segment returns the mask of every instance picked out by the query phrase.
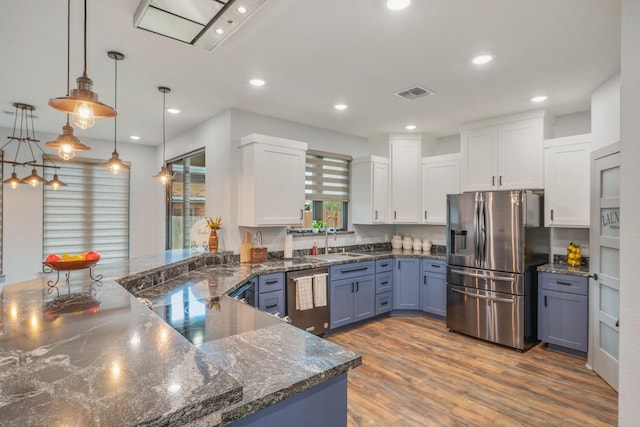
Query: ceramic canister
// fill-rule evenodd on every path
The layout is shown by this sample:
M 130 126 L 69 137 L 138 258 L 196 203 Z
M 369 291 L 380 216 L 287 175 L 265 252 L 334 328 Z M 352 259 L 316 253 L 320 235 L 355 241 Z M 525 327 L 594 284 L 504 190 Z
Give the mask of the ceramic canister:
M 414 238 L 413 241 L 413 250 L 416 251 L 421 251 L 422 249 L 422 240 L 419 238 Z
M 413 249 L 413 240 L 411 236 L 405 236 L 403 240 L 402 248 L 406 250 L 410 250 Z
M 393 235 L 391 242 L 391 245 L 393 249 L 401 249 L 403 244 L 401 235 Z
M 432 246 L 431 242 L 425 239 L 423 242 L 422 246 L 422 250 L 425 252 L 430 252 Z

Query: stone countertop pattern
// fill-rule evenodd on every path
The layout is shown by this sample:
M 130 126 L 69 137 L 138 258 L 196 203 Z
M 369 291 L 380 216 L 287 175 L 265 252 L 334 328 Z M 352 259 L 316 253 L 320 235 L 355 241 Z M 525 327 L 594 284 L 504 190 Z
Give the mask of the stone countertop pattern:
M 591 276 L 587 267 L 575 267 L 569 266 L 565 264 L 552 263 L 548 263 L 537 267 L 537 272 L 543 272 L 559 274 L 566 274 L 587 277 Z
M 291 271 L 324 265 L 362 261 L 363 258 L 332 262 L 303 258 L 270 261 L 259 264 L 228 263 L 234 259 L 230 254 L 195 254 L 188 250 L 174 250 L 117 263 L 98 263 L 93 272 L 103 276 L 102 282 L 93 282 L 86 270 L 72 271 L 70 284 L 58 284 L 59 293 L 49 293 L 47 283 L 53 276 L 4 286 L 0 298 L 0 425 L 81 425 L 85 426 L 206 424 L 217 425 L 238 419 L 347 371 L 361 364 L 360 356 L 283 322 L 275 317 L 234 300 L 224 295 L 257 274 Z M 206 302 L 206 313 L 216 313 L 209 320 L 202 340 L 191 337 L 193 344 L 134 297 L 160 298 L 179 286 L 189 290 L 195 301 Z M 368 252 L 366 259 L 380 259 L 393 256 L 445 259 L 442 255 L 400 250 Z M 220 305 L 211 304 L 216 296 Z

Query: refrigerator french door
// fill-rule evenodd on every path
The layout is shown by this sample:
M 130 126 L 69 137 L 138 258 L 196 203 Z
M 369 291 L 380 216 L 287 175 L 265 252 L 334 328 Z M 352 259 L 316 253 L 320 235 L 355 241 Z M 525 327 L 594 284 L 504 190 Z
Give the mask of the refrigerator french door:
M 536 267 L 548 260 L 548 231 L 542 227 L 542 212 L 541 197 L 525 191 L 501 191 L 468 193 L 447 196 L 447 327 L 451 330 L 512 347 L 523 351 L 536 343 L 537 279 Z

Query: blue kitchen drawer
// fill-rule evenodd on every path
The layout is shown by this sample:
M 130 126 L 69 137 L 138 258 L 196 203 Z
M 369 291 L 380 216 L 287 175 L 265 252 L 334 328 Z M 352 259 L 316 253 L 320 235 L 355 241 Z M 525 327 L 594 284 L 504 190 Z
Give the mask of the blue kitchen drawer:
M 390 271 L 394 270 L 393 269 L 393 262 L 391 259 L 387 258 L 386 259 L 382 259 L 378 260 L 375 261 L 375 272 L 378 273 Z
M 375 276 L 376 290 L 376 294 L 380 294 L 386 292 L 392 291 L 393 287 L 393 271 L 388 271 L 390 272 L 377 273 Z
M 392 292 L 388 292 L 377 295 L 376 294 L 375 313 L 377 315 L 391 311 L 393 306 L 392 301 Z
M 365 262 L 360 262 L 344 264 L 339 265 L 331 266 L 329 272 L 331 281 L 351 278 L 358 277 L 364 275 L 369 275 L 374 274 L 375 270 L 375 266 L 374 261 L 363 261 Z
M 539 275 L 539 288 L 546 290 L 583 295 L 588 295 L 588 278 L 582 276 L 552 273 L 540 272 Z
M 271 273 L 273 274 L 260 275 L 258 278 L 258 288 L 260 294 L 267 292 L 271 292 L 280 290 L 284 290 L 285 274 L 283 273 Z
M 422 267 L 423 273 L 429 272 L 439 274 L 446 274 L 446 264 L 444 261 L 429 259 L 422 259 Z

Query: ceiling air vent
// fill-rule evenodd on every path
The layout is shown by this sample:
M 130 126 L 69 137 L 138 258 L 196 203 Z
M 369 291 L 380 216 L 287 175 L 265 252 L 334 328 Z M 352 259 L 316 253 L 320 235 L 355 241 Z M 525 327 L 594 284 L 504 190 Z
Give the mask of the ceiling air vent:
M 395 95 L 400 97 L 406 100 L 414 100 L 422 97 L 429 96 L 435 94 L 435 91 L 419 86 L 414 87 L 397 92 Z

